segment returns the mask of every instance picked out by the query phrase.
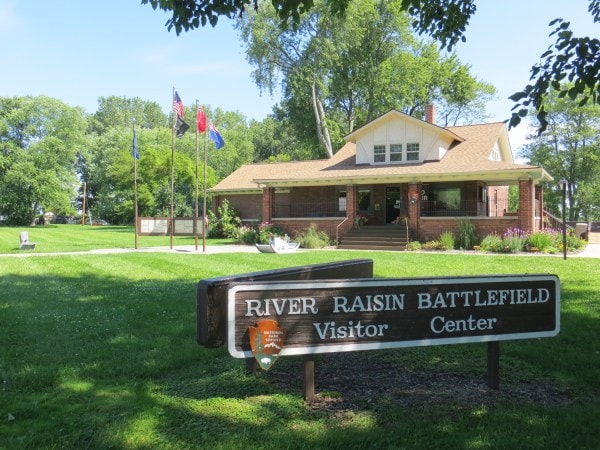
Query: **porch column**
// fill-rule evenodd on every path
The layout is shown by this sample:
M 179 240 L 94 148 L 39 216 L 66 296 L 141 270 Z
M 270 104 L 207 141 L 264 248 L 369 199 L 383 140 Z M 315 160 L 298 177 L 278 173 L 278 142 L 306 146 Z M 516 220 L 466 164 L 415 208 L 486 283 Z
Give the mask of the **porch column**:
M 408 183 L 408 206 L 407 210 L 409 226 L 411 234 L 413 239 L 419 239 L 419 230 L 420 208 L 421 194 L 420 196 L 421 187 L 420 183 Z
M 274 189 L 272 188 L 264 187 L 262 195 L 262 222 L 271 222 L 272 218 L 273 209 L 273 205 Z
M 535 231 L 535 191 L 533 181 L 529 179 L 520 179 L 519 182 L 519 211 L 518 209 L 519 226 L 522 230 L 530 232 Z
M 346 217 L 348 217 L 352 224 L 357 211 L 357 206 L 356 201 L 357 203 L 356 186 L 354 185 L 346 185 Z
M 543 220 L 544 218 L 543 190 L 541 185 L 535 185 L 535 191 L 536 209 L 535 216 L 538 217 L 537 222 L 535 225 L 537 230 L 540 230 L 544 228 Z

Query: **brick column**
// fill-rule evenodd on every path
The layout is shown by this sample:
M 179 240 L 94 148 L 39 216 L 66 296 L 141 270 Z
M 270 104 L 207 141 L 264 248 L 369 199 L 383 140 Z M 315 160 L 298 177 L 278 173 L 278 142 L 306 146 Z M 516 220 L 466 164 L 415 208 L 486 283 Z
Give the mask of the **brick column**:
M 421 195 L 420 194 L 421 188 L 420 183 L 408 183 L 408 206 L 407 210 L 408 215 L 408 219 L 411 236 L 414 239 L 419 239 L 419 230 L 420 208 Z
M 352 185 L 346 185 L 346 217 L 353 222 L 355 216 L 357 212 L 357 197 L 356 186 Z
M 537 206 L 537 209 L 535 213 L 536 218 L 539 214 L 538 222 L 535 224 L 536 230 L 540 230 L 544 228 L 543 219 L 544 219 L 544 215 L 543 190 L 541 185 L 535 185 L 535 198 Z
M 262 202 L 262 222 L 271 222 L 272 218 L 273 208 L 273 204 L 274 190 L 273 188 L 263 187 Z
M 529 179 L 519 179 L 519 211 L 518 215 L 519 219 L 519 225 L 520 229 L 530 232 L 535 231 L 535 191 L 533 181 Z

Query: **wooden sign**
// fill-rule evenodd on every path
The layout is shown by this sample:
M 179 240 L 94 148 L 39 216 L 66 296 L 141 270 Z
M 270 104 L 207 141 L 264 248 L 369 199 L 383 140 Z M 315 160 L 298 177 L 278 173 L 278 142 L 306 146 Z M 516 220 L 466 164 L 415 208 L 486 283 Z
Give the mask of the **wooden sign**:
M 274 320 L 285 334 L 285 343 L 278 355 L 294 355 L 448 344 L 507 340 L 556 336 L 560 328 L 560 289 L 558 276 L 553 275 L 506 275 L 449 278 L 377 279 L 259 282 L 242 283 L 231 286 L 228 292 L 228 350 L 233 357 L 252 358 L 249 330 L 263 320 Z
M 205 279 L 199 282 L 197 292 L 196 312 L 197 320 L 197 342 L 201 345 L 208 347 L 217 347 L 226 345 L 227 339 L 227 305 L 228 291 L 231 285 L 243 282 L 288 281 L 299 280 L 360 279 L 373 277 L 373 261 L 369 259 L 353 259 L 285 268 Z

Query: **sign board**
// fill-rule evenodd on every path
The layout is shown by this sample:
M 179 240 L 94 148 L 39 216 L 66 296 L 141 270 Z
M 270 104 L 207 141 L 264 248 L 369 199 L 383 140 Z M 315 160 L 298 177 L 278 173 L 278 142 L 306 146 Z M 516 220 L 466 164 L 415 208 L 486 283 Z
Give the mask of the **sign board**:
M 558 334 L 560 327 L 560 289 L 558 276 L 553 275 L 506 275 L 444 278 L 392 279 L 365 279 L 322 281 L 293 281 L 241 283 L 230 287 L 228 293 L 228 350 L 233 357 L 249 358 L 253 356 L 250 344 L 249 330 L 264 320 L 274 320 L 286 336 L 278 355 L 293 355 L 406 347 L 550 337 Z
M 227 301 L 229 288 L 234 284 L 246 282 L 284 281 L 307 280 L 354 279 L 373 278 L 373 259 L 354 259 L 277 269 L 211 278 L 201 280 L 198 285 L 196 309 L 197 321 L 197 342 L 201 345 L 208 347 L 217 347 L 226 345 L 227 339 Z

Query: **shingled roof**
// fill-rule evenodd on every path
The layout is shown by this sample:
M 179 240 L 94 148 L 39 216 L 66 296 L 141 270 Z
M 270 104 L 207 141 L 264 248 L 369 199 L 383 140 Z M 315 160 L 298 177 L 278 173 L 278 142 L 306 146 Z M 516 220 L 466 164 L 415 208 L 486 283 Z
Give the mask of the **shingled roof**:
M 505 123 L 500 122 L 487 124 L 449 127 L 445 129 L 459 137 L 440 160 L 411 164 L 389 164 L 373 165 L 356 163 L 356 144 L 348 142 L 330 159 L 244 165 L 209 190 L 214 193 L 239 193 L 261 191 L 263 187 L 281 187 L 389 183 L 457 181 L 480 180 L 491 184 L 515 184 L 520 178 L 527 178 L 536 181 L 551 181 L 552 177 L 542 167 L 513 163 Z M 490 160 L 490 155 L 495 145 L 500 142 L 508 149 L 510 162 Z

